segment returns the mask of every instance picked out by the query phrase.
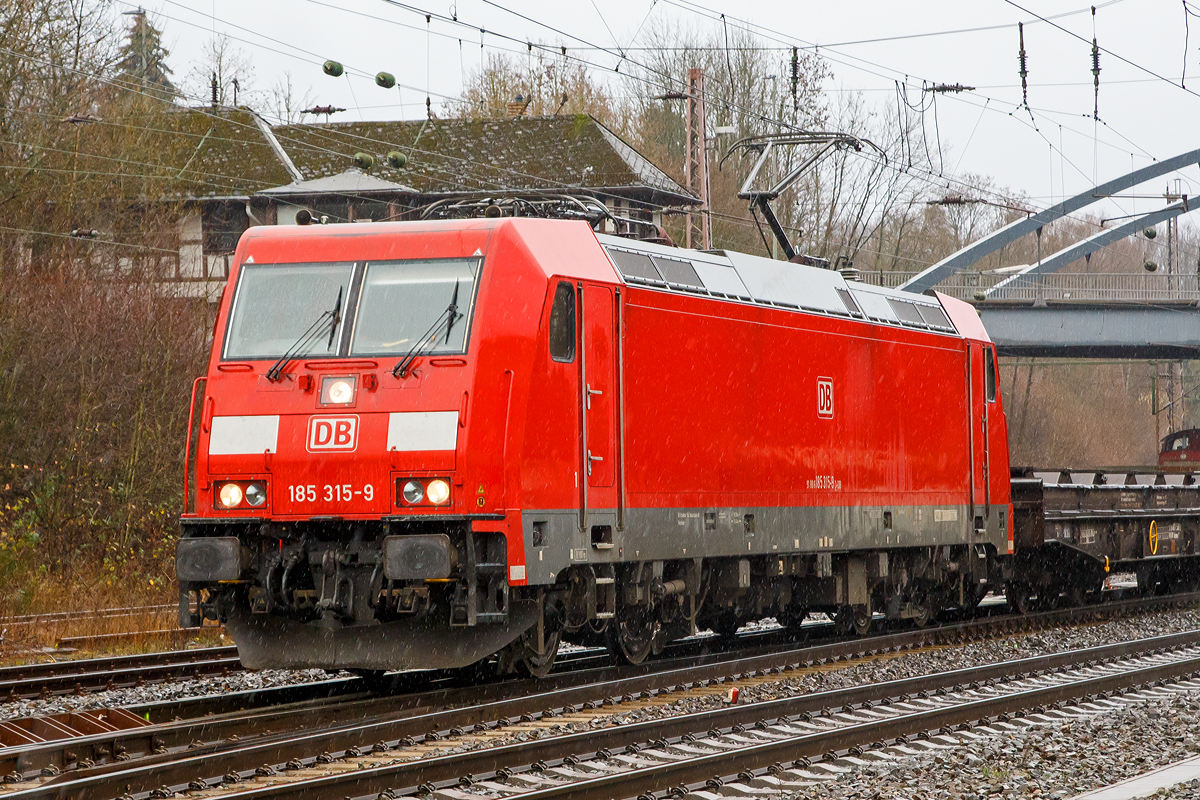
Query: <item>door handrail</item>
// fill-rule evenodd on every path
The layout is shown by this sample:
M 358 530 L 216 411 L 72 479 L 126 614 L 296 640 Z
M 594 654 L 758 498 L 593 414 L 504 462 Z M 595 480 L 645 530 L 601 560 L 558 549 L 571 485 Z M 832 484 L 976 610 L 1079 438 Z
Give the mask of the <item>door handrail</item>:
M 192 432 L 195 421 L 194 416 L 197 392 L 198 387 L 201 381 L 207 382 L 207 376 L 200 376 L 195 379 L 192 387 L 185 447 L 184 470 L 184 486 L 182 514 L 188 514 L 188 502 L 190 490 L 190 453 L 192 442 Z
M 586 531 L 588 499 L 587 487 L 590 464 L 588 459 L 587 432 L 587 423 L 588 391 L 586 365 L 586 334 L 583 283 L 577 283 L 577 308 L 580 367 L 580 398 L 581 466 L 579 475 L 580 497 L 580 509 L 579 526 L 581 531 Z

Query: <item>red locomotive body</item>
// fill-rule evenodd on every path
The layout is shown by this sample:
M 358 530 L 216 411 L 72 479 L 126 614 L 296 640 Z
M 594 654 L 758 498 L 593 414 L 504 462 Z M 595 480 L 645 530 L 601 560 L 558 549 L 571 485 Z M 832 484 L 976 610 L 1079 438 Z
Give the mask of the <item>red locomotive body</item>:
M 1200 468 L 1200 429 L 1190 429 L 1175 432 L 1162 439 L 1158 460 L 1158 466 L 1168 471 L 1193 472 Z
M 972 307 L 944 296 L 926 297 L 844 281 L 838 273 L 734 253 L 705 253 L 599 236 L 584 222 L 511 219 L 252 229 L 242 239 L 220 308 L 197 441 L 195 512 L 186 514 L 178 559 L 183 621 L 225 619 L 246 665 L 343 667 L 363 670 L 462 666 L 494 654 L 537 675 L 549 668 L 560 639 L 607 640 L 630 661 L 705 626 L 730 634 L 742 621 L 772 615 L 794 625 L 810 610 L 827 610 L 849 627 L 868 628 L 873 611 L 921 622 L 943 605 L 969 606 L 1002 581 L 1001 565 L 1012 546 L 1007 430 L 997 388 L 994 350 Z

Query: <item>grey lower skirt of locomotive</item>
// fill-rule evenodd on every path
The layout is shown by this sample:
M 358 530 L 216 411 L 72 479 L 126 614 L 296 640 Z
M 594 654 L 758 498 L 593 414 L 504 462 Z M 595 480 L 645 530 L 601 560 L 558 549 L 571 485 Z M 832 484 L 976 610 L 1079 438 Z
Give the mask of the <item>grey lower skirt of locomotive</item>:
M 708 629 L 730 639 L 741 625 L 771 616 L 796 629 L 811 611 L 827 612 L 845 631 L 869 631 L 875 613 L 925 624 L 946 607 L 973 607 L 1002 577 L 994 546 L 953 545 L 842 552 L 765 554 L 616 563 L 578 563 L 562 569 L 550 586 L 509 586 L 504 535 L 473 531 L 467 520 L 421 524 L 316 521 L 286 524 L 243 521 L 187 523 L 177 554 L 181 624 L 188 628 L 208 619 L 227 624 L 248 667 L 341 667 L 360 670 L 465 666 L 496 653 L 535 672 L 545 668 L 560 640 L 609 646 L 628 661 L 640 661 L 669 642 Z

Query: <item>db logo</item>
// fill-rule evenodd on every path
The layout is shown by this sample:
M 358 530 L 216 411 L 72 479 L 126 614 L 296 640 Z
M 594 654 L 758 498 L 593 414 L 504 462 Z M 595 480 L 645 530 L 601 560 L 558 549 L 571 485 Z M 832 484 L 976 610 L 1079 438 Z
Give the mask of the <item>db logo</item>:
M 819 418 L 828 419 L 832 419 L 834 415 L 833 379 L 828 377 L 819 377 L 817 380 L 817 410 Z
M 352 451 L 356 449 L 359 418 L 355 415 L 342 417 L 310 417 L 307 439 L 307 448 L 310 452 L 317 451 Z

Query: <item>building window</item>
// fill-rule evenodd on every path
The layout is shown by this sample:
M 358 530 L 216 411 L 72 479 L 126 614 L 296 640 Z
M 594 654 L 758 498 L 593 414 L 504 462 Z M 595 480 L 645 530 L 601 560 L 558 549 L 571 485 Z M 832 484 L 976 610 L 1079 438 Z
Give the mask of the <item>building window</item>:
M 205 207 L 202 212 L 203 253 L 208 254 L 222 254 L 234 252 L 241 235 L 249 227 L 249 220 L 241 203 L 222 203 Z

